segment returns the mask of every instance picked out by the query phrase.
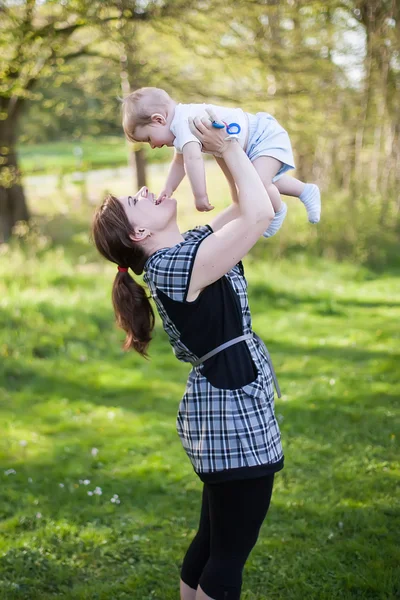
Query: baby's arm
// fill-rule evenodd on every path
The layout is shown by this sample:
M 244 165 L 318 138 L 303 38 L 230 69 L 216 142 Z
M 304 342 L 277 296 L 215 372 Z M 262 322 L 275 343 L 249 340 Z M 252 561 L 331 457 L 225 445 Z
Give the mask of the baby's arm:
M 177 188 L 181 182 L 185 175 L 185 169 L 183 159 L 183 155 L 175 152 L 174 158 L 170 166 L 168 174 L 166 183 L 164 187 L 159 196 L 159 199 L 165 196 L 170 197 Z
M 206 186 L 205 169 L 201 151 L 201 147 L 198 142 L 188 142 L 183 147 L 183 157 L 185 169 L 188 176 L 195 199 L 196 208 L 200 211 L 208 211 L 213 209 L 214 207 L 210 205 L 207 194 Z
M 236 185 L 232 175 L 223 158 L 217 157 L 215 157 L 215 159 L 225 176 L 228 182 L 230 188 L 232 200 L 234 203 L 238 203 L 238 195 Z

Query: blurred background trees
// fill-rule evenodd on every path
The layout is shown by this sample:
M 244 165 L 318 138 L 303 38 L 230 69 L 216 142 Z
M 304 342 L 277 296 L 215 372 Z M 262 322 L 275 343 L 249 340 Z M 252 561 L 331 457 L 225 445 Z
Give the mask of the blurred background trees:
M 121 136 L 119 97 L 145 84 L 163 87 L 180 101 L 206 101 L 240 105 L 247 110 L 271 112 L 289 130 L 297 161 L 298 177 L 319 182 L 324 190 L 326 219 L 317 242 L 321 247 L 340 230 L 342 254 L 349 252 L 356 236 L 370 235 L 368 245 L 378 244 L 382 229 L 394 241 L 399 232 L 400 129 L 399 110 L 400 101 L 400 2 L 395 0 L 355 0 L 337 1 L 272 0 L 227 2 L 219 0 L 201 0 L 189 3 L 182 0 L 97 2 L 61 1 L 1 2 L 0 163 L 0 240 L 7 240 L 17 220 L 28 218 L 15 150 L 35 143 L 65 140 L 77 142 L 98 136 Z M 134 153 L 138 183 L 146 182 L 146 158 L 157 156 L 136 146 Z

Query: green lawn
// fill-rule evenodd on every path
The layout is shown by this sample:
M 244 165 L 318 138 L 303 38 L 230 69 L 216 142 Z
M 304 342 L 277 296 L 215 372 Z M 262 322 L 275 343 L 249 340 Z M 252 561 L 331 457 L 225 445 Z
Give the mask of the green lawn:
M 115 269 L 98 260 L 86 237 L 87 224 L 66 214 L 47 224 L 47 231 L 59 232 L 54 241 L 43 235 L 29 237 L 25 249 L 0 247 L 0 464 L 0 599 L 177 600 L 180 562 L 198 523 L 201 484 L 194 474 L 175 431 L 175 414 L 189 367 L 176 361 L 158 322 L 149 362 L 119 349 L 123 335 L 114 326 L 109 292 Z M 367 269 L 292 254 L 290 259 L 270 260 L 267 242 L 261 241 L 259 250 L 245 262 L 255 331 L 264 337 L 274 359 L 284 397 L 275 404 L 282 431 L 287 466 L 277 477 L 272 506 L 260 539 L 246 566 L 243 600 L 299 600 L 394 599 L 400 597 L 399 494 L 399 377 L 400 273 L 375 274 Z
M 128 161 L 128 148 L 123 136 L 117 137 L 99 137 L 92 139 L 88 138 L 76 143 L 68 141 L 54 142 L 42 144 L 19 146 L 18 151 L 21 168 L 24 174 L 41 173 L 67 173 L 75 170 L 103 168 L 126 165 Z M 168 160 L 171 154 L 171 150 L 167 148 L 152 150 L 147 144 L 145 147 L 147 159 L 156 162 Z

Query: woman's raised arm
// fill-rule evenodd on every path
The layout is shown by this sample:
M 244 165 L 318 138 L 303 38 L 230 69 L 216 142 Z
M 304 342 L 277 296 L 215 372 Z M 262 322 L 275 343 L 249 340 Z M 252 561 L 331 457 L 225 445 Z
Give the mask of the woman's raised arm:
M 237 141 L 226 137 L 226 131 L 213 128 L 210 121 L 195 119 L 191 124 L 191 129 L 200 140 L 206 150 L 221 153 L 234 179 L 238 189 L 238 215 L 204 240 L 200 246 L 195 260 L 188 292 L 188 301 L 194 300 L 203 288 L 219 279 L 238 263 L 245 256 L 268 226 L 274 216 L 274 211 L 267 192 L 259 176 Z

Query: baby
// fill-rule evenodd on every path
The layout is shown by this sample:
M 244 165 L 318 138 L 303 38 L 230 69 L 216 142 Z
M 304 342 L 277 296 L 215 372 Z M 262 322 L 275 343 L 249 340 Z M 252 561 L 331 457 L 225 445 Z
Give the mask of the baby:
M 246 113 L 241 108 L 229 108 L 207 104 L 177 104 L 162 88 L 147 87 L 136 90 L 125 98 L 122 106 L 124 131 L 128 141 L 149 143 L 152 148 L 160 148 L 164 146 L 175 146 L 175 153 L 164 188 L 158 197 L 171 196 L 187 173 L 194 196 L 196 207 L 199 211 L 208 211 L 213 209 L 208 200 L 205 174 L 201 143 L 190 130 L 189 119 L 196 117 L 208 117 L 207 109 L 217 116 L 219 121 L 234 125 L 231 129 L 254 166 L 268 192 L 275 211 L 275 217 L 263 237 L 269 237 L 275 234 L 281 226 L 286 215 L 287 207 L 281 200 L 280 194 L 297 197 L 302 201 L 306 208 L 309 222 L 318 223 L 320 219 L 321 205 L 319 188 L 315 184 L 304 183 L 284 173 L 295 168 L 291 145 L 288 134 L 272 116 L 263 112 L 255 114 Z M 237 190 L 232 177 L 223 159 L 215 155 L 216 160 L 227 178 L 234 200 L 237 198 Z

